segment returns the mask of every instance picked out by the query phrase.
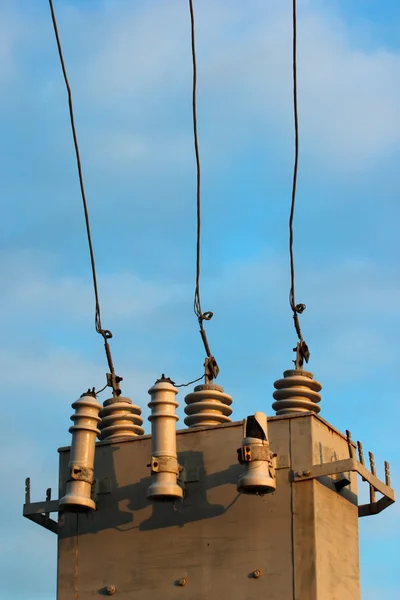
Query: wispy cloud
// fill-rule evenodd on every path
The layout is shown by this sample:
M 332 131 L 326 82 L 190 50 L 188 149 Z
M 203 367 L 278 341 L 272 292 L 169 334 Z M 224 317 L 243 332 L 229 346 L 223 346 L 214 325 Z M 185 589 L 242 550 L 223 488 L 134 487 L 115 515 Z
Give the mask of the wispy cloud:
M 400 98 L 400 56 L 384 48 L 358 49 L 351 29 L 333 11 L 324 12 L 319 3 L 310 2 L 300 6 L 298 20 L 299 42 L 299 103 L 302 143 L 307 158 L 329 170 L 369 169 L 373 161 L 400 144 L 400 126 L 396 117 Z M 199 114 L 203 144 L 207 154 L 225 153 L 236 139 L 245 139 L 245 143 L 254 143 L 254 135 L 262 137 L 269 131 L 290 133 L 291 128 L 291 21 L 289 5 L 255 3 L 251 16 L 245 19 L 247 26 L 237 30 L 243 19 L 243 6 L 236 2 L 231 3 L 229 16 L 221 17 L 221 6 L 206 1 L 197 7 L 197 29 L 199 52 Z M 133 6 L 118 5 L 124 15 L 123 26 L 119 19 L 112 18 L 106 33 L 100 18 L 91 29 L 91 44 L 72 67 L 94 112 L 105 109 L 112 112 L 111 122 L 123 122 L 140 140 L 145 130 L 149 136 L 153 124 L 161 137 L 167 132 L 190 129 L 190 66 L 188 17 L 180 3 L 175 2 L 154 12 L 152 5 L 138 13 Z M 66 33 L 78 22 L 78 30 L 90 16 L 75 12 L 72 21 L 64 23 Z M 110 129 L 108 147 L 112 153 L 118 153 L 118 139 Z M 224 143 L 215 145 L 216 138 Z
M 72 87 L 95 245 L 104 326 L 113 329 L 112 349 L 118 373 L 124 376 L 124 392 L 147 412 L 148 388 L 163 370 L 181 383 L 200 376 L 204 354 L 192 308 L 194 268 L 195 180 L 191 116 L 191 68 L 188 6 L 177 0 L 166 3 L 107 1 L 87 3 L 59 0 L 56 10 Z M 3 419 L 7 423 L 5 443 L 14 462 L 2 461 L 0 477 L 6 484 L 4 514 L 10 515 L 5 544 L 1 548 L 9 598 L 54 597 L 55 548 L 45 532 L 22 519 L 23 478 L 30 473 L 39 498 L 57 476 L 57 445 L 67 443 L 72 401 L 87 387 L 104 383 L 106 363 L 100 336 L 94 332 L 93 295 L 64 89 L 47 6 L 17 1 L 0 7 L 1 154 L 3 158 L 0 281 L 0 310 L 3 317 L 0 357 L 6 381 Z M 301 324 L 312 353 L 310 367 L 323 385 L 322 414 L 336 425 L 350 427 L 380 459 L 398 456 L 396 427 L 399 404 L 395 395 L 399 291 L 396 240 L 397 176 L 387 165 L 395 164 L 400 143 L 400 124 L 397 114 L 400 103 L 399 53 L 389 48 L 371 22 L 368 44 L 358 36 L 357 24 L 345 20 L 337 6 L 314 0 L 298 2 L 298 59 L 301 154 L 296 236 L 297 298 L 308 305 Z M 259 409 L 270 412 L 272 384 L 290 364 L 295 337 L 288 303 L 287 214 L 289 204 L 293 147 L 290 2 L 255 0 L 251 8 L 238 0 L 229 3 L 208 0 L 196 3 L 198 60 L 198 119 L 203 171 L 203 308 L 216 314 L 208 326 L 209 340 L 221 367 L 221 382 L 234 399 L 234 419 Z M 366 548 L 381 538 L 382 555 L 389 565 L 396 555 L 382 545 L 393 543 L 392 526 L 398 511 L 388 512 L 361 526 Z M 398 598 L 394 586 L 371 591 L 369 574 L 375 572 L 376 558 L 362 554 L 365 590 L 381 600 Z M 388 581 L 387 571 L 379 564 L 380 581 Z M 21 582 L 20 565 L 31 575 Z M 53 567 L 42 576 L 44 562 Z

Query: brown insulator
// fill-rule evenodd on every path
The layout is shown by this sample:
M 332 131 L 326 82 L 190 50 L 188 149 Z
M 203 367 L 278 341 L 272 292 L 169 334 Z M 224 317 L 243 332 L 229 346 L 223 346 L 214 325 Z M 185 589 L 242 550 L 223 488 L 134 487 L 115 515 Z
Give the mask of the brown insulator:
M 101 419 L 99 426 L 100 432 L 99 439 L 103 440 L 107 439 L 111 440 L 123 437 L 134 437 L 143 435 L 144 431 L 142 426 L 143 422 L 141 415 L 141 411 L 140 407 L 133 405 L 131 400 L 128 397 L 118 396 L 109 398 L 103 403 L 103 407 L 99 415 Z
M 232 397 L 225 393 L 222 387 L 215 384 L 202 384 L 195 387 L 193 392 L 188 394 L 185 398 L 186 407 L 185 412 L 187 416 L 184 421 L 188 427 L 209 426 L 213 426 L 231 422 L 230 416 L 232 413 L 231 405 L 232 401 Z
M 68 472 L 68 477 L 65 495 L 59 501 L 60 510 L 80 511 L 87 510 L 94 510 L 96 505 L 91 496 L 94 479 L 94 462 L 96 437 L 99 433 L 98 424 L 100 420 L 99 413 L 101 406 L 98 402 L 94 393 L 89 391 L 72 404 L 76 412 L 70 417 L 74 424 L 68 429 L 72 435 Z
M 283 379 L 275 381 L 274 386 L 277 390 L 272 394 L 275 401 L 272 405 L 277 415 L 311 411 L 317 413 L 320 411 L 319 403 L 321 399 L 320 391 L 322 387 L 321 384 L 313 379 L 313 373 L 299 369 L 285 370 Z

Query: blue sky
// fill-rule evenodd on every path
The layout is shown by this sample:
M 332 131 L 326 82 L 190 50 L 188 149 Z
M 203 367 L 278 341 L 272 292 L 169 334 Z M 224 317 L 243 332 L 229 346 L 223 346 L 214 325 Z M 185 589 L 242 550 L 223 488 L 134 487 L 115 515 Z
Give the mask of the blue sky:
M 391 460 L 393 487 L 398 487 L 400 464 L 398 440 L 399 403 L 397 392 L 400 286 L 399 257 L 400 43 L 400 4 L 394 0 L 378 4 L 371 0 L 298 0 L 298 63 L 300 155 L 295 231 L 297 279 L 296 299 L 308 305 L 301 324 L 311 351 L 310 369 L 323 386 L 322 416 L 343 431 L 347 428 L 375 454 L 381 478 L 384 460 Z M 58 447 L 69 443 L 70 404 L 89 386 L 103 387 L 106 365 L 101 339 L 94 331 L 93 299 L 87 245 L 64 89 L 47 2 L 5 1 L 0 3 L 0 135 L 2 216 L 0 227 L 1 326 L 0 358 L 3 369 L 3 435 L 0 560 L 3 592 L 16 600 L 54 599 L 56 574 L 56 536 L 21 518 L 25 476 L 32 476 L 32 500 L 43 500 L 47 486 L 57 487 Z M 55 3 L 73 95 L 99 278 L 103 325 L 113 331 L 112 349 L 117 372 L 124 377 L 123 391 L 143 408 L 147 431 L 147 390 L 162 371 L 180 383 L 200 376 L 204 353 L 192 310 L 195 239 L 195 168 L 192 139 L 190 30 L 187 2 L 59 1 Z M 203 179 L 203 308 L 215 314 L 206 330 L 221 369 L 219 381 L 233 397 L 235 420 L 262 409 L 271 415 L 273 383 L 291 364 L 295 336 L 289 306 L 288 221 L 293 154 L 293 132 L 291 82 L 291 1 L 196 1 L 198 62 L 198 120 Z M 400 528 L 397 504 L 378 516 L 360 521 L 362 600 L 394 600 L 400 597 L 397 569 Z

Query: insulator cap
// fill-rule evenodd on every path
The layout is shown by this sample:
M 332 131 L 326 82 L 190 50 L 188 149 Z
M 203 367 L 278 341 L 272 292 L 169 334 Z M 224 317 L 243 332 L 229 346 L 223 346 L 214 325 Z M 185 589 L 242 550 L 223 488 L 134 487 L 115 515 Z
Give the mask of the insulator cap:
M 272 404 L 272 408 L 275 410 L 277 415 L 311 411 L 317 413 L 321 410 L 318 404 L 321 400 L 321 396 L 319 393 L 322 387 L 321 384 L 313 379 L 313 373 L 299 369 L 285 370 L 283 379 L 275 381 L 274 386 L 277 390 L 273 393 L 273 397 L 276 401 Z
M 123 437 L 134 437 L 143 435 L 144 431 L 142 426 L 143 422 L 141 415 L 141 410 L 139 406 L 133 405 L 131 400 L 127 397 L 120 396 L 107 399 L 103 404 L 103 408 L 100 412 L 100 416 L 101 420 L 99 424 L 100 433 L 99 438 L 101 440 L 109 439 L 111 440 Z
M 188 427 L 209 426 L 213 426 L 231 422 L 230 416 L 232 413 L 231 403 L 232 405 L 232 397 L 225 393 L 223 388 L 215 384 L 202 384 L 195 387 L 193 392 L 188 394 L 185 398 L 186 407 L 185 412 L 187 416 L 184 421 Z

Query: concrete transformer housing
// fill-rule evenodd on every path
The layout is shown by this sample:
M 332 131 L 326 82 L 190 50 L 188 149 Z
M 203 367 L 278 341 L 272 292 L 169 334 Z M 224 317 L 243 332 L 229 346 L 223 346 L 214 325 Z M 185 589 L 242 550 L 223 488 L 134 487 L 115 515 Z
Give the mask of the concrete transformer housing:
M 61 513 L 58 528 L 58 600 L 72 600 L 77 589 L 81 600 L 115 593 L 118 598 L 139 600 L 184 598 L 192 600 L 229 598 L 235 600 L 355 600 L 360 598 L 358 540 L 357 480 L 354 472 L 307 479 L 310 467 L 350 458 L 347 439 L 316 414 L 307 412 L 268 418 L 270 447 L 276 454 L 276 492 L 262 496 L 238 494 L 236 485 L 243 468 L 237 461 L 237 452 L 242 440 L 242 423 L 238 422 L 212 427 L 188 429 L 177 432 L 178 462 L 183 467 L 184 499 L 173 503 L 152 503 L 145 497 L 152 479 L 148 466 L 151 454 L 151 435 L 97 443 L 95 461 L 97 510 L 89 513 Z M 64 495 L 68 476 L 69 448 L 61 448 L 60 453 L 60 498 Z M 334 483 L 345 476 L 349 484 L 338 488 Z

